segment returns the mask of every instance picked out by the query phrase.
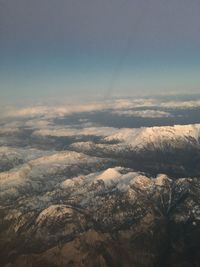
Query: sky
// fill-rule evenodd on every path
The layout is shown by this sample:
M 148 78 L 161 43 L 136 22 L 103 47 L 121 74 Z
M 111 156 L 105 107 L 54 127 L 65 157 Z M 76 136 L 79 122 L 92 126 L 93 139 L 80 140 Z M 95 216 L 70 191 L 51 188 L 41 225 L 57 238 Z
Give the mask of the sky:
M 79 98 L 120 96 L 161 93 L 162 94 L 175 93 L 198 92 L 200 87 L 200 0 L 194 0 L 50 0 L 0 0 L 0 95 L 1 101 L 34 100 L 53 98 L 65 98 L 75 97 Z

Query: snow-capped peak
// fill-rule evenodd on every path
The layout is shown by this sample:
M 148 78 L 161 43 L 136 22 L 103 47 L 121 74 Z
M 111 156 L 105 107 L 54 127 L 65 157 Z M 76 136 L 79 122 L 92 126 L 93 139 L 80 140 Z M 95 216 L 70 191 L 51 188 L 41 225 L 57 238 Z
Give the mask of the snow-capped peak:
M 111 141 L 115 140 L 120 141 L 126 144 L 130 145 L 134 147 L 143 147 L 147 144 L 149 143 L 153 143 L 155 145 L 164 141 L 168 141 L 169 142 L 177 140 L 182 141 L 186 140 L 187 138 L 191 138 L 195 140 L 197 142 L 200 136 L 200 124 L 191 124 L 189 125 L 176 125 L 172 126 L 152 127 L 132 129 L 121 129 L 116 133 L 105 138 L 107 141 Z

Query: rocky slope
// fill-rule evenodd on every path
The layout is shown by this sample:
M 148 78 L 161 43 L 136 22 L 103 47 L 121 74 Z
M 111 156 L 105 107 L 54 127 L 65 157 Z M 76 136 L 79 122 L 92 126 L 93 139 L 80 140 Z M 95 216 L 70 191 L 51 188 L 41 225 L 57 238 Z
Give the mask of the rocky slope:
M 199 239 L 200 229 L 200 184 L 198 179 L 185 178 L 174 181 L 164 175 L 160 175 L 155 178 L 150 178 L 143 174 L 121 167 L 115 167 L 102 171 L 70 178 L 63 181 L 44 197 L 49 197 L 44 206 L 33 205 L 36 197 L 42 199 L 42 195 L 32 197 L 28 196 L 25 202 L 22 195 L 14 204 L 1 208 L 1 258 L 2 266 L 10 267 L 49 266 L 152 266 L 198 266 L 200 258 L 197 252 L 200 245 Z M 31 210 L 29 202 L 33 203 Z

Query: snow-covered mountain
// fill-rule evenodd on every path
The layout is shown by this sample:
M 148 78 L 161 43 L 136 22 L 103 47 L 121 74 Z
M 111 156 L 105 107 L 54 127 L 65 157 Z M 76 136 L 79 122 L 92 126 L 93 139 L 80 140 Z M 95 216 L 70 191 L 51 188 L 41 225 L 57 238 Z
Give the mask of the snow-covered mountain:
M 1 230 L 1 247 L 3 263 L 10 263 L 4 266 L 18 267 L 22 266 L 27 267 L 36 265 L 40 267 L 45 266 L 55 266 L 59 260 L 61 266 L 109 266 L 108 262 L 113 266 L 124 263 L 138 266 L 142 261 L 138 257 L 142 255 L 143 266 L 155 266 L 160 260 L 162 254 L 162 261 L 169 260 L 165 253 L 169 245 L 173 242 L 174 249 L 180 249 L 180 241 L 187 252 L 189 243 L 181 241 L 184 235 L 181 228 L 183 224 L 186 234 L 189 230 L 193 249 L 197 249 L 199 242 L 193 238 L 199 233 L 200 218 L 199 195 L 199 181 L 187 178 L 174 181 L 165 175 L 159 175 L 155 178 L 148 177 L 144 174 L 135 172 L 132 170 L 121 167 L 115 167 L 84 175 L 84 174 L 66 179 L 58 183 L 56 187 L 45 193 L 21 196 L 8 207 L 1 206 Z M 167 236 L 172 235 L 176 229 L 176 237 L 172 240 L 168 240 Z M 12 258 L 8 257 L 10 250 L 16 248 Z M 163 253 L 157 248 L 161 245 L 160 240 L 166 241 L 162 244 Z M 181 256 L 180 263 L 188 262 Z M 143 241 L 139 240 L 141 236 Z M 173 257 L 171 261 L 174 264 Z M 21 241 L 19 244 L 19 236 Z
M 104 138 L 103 138 L 101 143 L 89 142 L 77 142 L 72 144 L 71 147 L 77 151 L 91 152 L 95 150 L 100 154 L 103 151 L 107 152 L 132 151 L 138 152 L 144 150 L 160 149 L 160 150 L 168 148 L 174 149 L 183 148 L 189 145 L 191 146 L 200 147 L 200 124 L 195 124 L 193 125 L 181 125 L 158 127 L 151 127 L 132 129 L 124 128 L 120 129 L 113 134 L 108 135 Z
M 109 135 L 104 139 L 107 141 L 118 141 L 131 146 L 136 149 L 144 148 L 150 144 L 154 144 L 155 147 L 162 147 L 162 143 L 166 143 L 173 147 L 179 146 L 181 144 L 187 143 L 191 143 L 198 144 L 200 137 L 200 124 L 194 124 L 192 125 L 178 125 L 172 126 L 156 127 L 152 127 L 133 129 L 120 129 L 117 133 Z
M 9 119 L 1 122 L 0 141 L 0 263 L 2 267 L 97 267 L 127 267 L 131 266 L 152 267 L 161 267 L 198 266 L 200 259 L 199 253 L 200 241 L 200 171 L 200 124 L 131 128 L 118 127 L 118 121 L 113 124 L 107 121 L 105 115 L 127 120 L 135 116 L 145 122 L 151 119 L 158 122 L 159 119 L 172 120 L 175 116 L 171 108 L 161 105 L 159 109 L 154 102 L 138 103 L 130 101 L 114 102 L 119 104 L 119 108 L 112 108 L 113 104 L 105 105 L 105 110 L 98 106 L 98 115 L 95 106 L 81 108 L 83 115 L 66 107 L 62 109 L 40 108 L 28 108 L 17 113 L 13 122 L 11 113 Z
M 24 194 L 30 192 L 31 195 L 36 194 L 40 192 L 44 192 L 52 189 L 58 182 L 66 177 L 80 173 L 95 170 L 99 168 L 104 168 L 109 160 L 107 160 L 95 157 L 91 157 L 83 154 L 71 151 L 65 151 L 61 152 L 48 155 L 44 156 L 33 159 L 10 170 L 0 173 L 0 199 L 8 202 Z M 13 154 L 11 154 L 11 158 L 13 158 Z M 82 170 L 84 166 L 84 171 Z
M 200 124 L 196 124 L 192 125 L 180 125 L 160 127 L 152 127 L 132 129 L 119 129 L 115 134 L 111 134 L 97 142 L 92 141 L 82 142 L 76 142 L 70 145 L 70 149 L 74 150 L 78 152 L 82 152 L 92 156 L 111 157 L 118 161 L 120 165 L 133 168 L 138 171 L 144 171 L 148 172 L 152 175 L 155 175 L 159 172 L 163 172 L 176 177 L 181 177 L 190 175 L 194 177 L 197 176 L 200 171 Z

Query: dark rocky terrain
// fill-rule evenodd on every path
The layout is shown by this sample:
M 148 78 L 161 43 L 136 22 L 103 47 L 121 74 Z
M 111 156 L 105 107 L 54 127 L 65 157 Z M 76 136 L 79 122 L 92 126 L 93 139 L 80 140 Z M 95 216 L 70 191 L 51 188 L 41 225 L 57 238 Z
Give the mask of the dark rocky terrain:
M 72 186 L 68 192 L 57 189 L 49 207 L 42 210 L 38 209 L 26 210 L 22 199 L 9 207 L 1 208 L 1 265 L 6 266 L 20 267 L 39 266 L 120 266 L 199 266 L 200 258 L 198 253 L 200 246 L 200 182 L 196 179 L 185 178 L 173 181 L 164 175 L 152 179 L 142 175 L 134 174 L 127 191 L 123 191 L 118 184 L 105 186 L 103 181 L 83 183 L 78 180 L 76 186 Z M 129 172 L 120 178 L 125 180 L 127 175 L 132 176 Z M 107 175 L 113 170 L 107 169 Z M 122 169 L 123 174 L 128 170 Z

